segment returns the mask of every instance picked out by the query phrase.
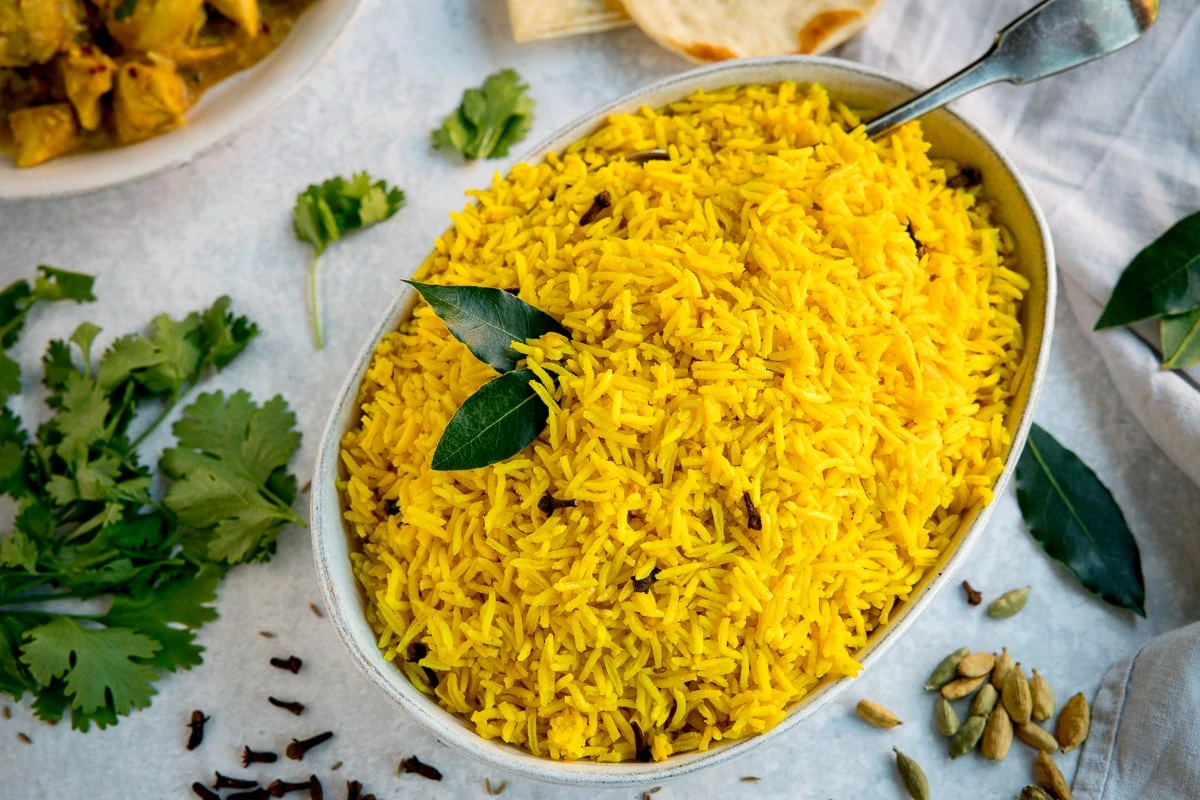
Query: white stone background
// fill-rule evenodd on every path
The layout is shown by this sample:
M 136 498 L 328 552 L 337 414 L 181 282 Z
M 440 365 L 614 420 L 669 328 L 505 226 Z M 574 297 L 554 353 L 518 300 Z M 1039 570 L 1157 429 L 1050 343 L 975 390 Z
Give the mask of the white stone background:
M 31 378 L 43 343 L 89 318 L 114 336 L 144 324 L 156 313 L 182 314 L 226 293 L 264 329 L 258 341 L 212 386 L 249 388 L 260 399 L 281 392 L 296 410 L 305 439 L 294 467 L 302 481 L 310 474 L 317 439 L 348 364 L 399 283 L 414 269 L 469 188 L 484 185 L 512 160 L 464 165 L 430 152 L 428 131 L 456 104 L 461 91 L 502 66 L 515 66 L 531 85 L 539 107 L 530 143 L 594 106 L 688 65 L 632 29 L 535 44 L 515 45 L 500 0 L 370 0 L 348 37 L 304 89 L 248 132 L 189 166 L 143 182 L 73 199 L 0 204 L 0 283 L 30 275 L 38 262 L 97 273 L 100 303 L 38 313 L 17 352 Z M 950 762 L 930 720 L 931 699 L 918 688 L 939 657 L 962 644 L 989 651 L 1005 645 L 1026 665 L 1044 671 L 1061 700 L 1078 690 L 1093 692 L 1106 668 L 1154 635 L 1194 619 L 1200 592 L 1200 491 L 1169 463 L 1123 406 L 1099 357 L 1065 305 L 1060 304 L 1052 361 L 1037 420 L 1085 459 L 1111 487 L 1140 542 L 1146 576 L 1148 620 L 1111 610 L 1081 590 L 1066 572 L 1046 558 L 1023 528 L 1010 490 L 961 573 L 990 597 L 1020 584 L 1035 587 L 1026 611 L 1002 623 L 967 608 L 958 589 L 946 590 L 878 665 L 824 712 L 745 758 L 666 785 L 655 800 L 691 798 L 901 798 L 889 752 L 895 744 L 924 764 L 937 797 L 1008 798 L 1029 780 L 1031 758 L 1020 743 L 1001 765 L 973 757 Z M 510 780 L 507 798 L 635 799 L 639 790 L 577 791 L 513 778 L 455 755 L 377 693 L 349 662 L 330 625 L 307 609 L 319 596 L 306 531 L 286 532 L 273 563 L 235 570 L 220 588 L 220 619 L 203 630 L 204 666 L 162 679 L 154 705 L 108 730 L 81 734 L 35 721 L 26 704 L 12 704 L 13 719 L 0 722 L 0 798 L 183 798 L 192 780 L 210 778 L 214 767 L 234 774 L 241 745 L 280 749 L 291 737 L 333 728 L 338 735 L 301 766 L 326 776 L 326 797 L 344 796 L 343 780 L 356 777 L 382 799 L 483 797 L 482 780 Z M 314 354 L 307 329 L 305 269 L 310 254 L 289 229 L 292 199 L 307 183 L 365 168 L 404 187 L 409 203 L 396 219 L 335 246 L 324 258 L 323 291 L 328 349 Z M 965 52 L 980 52 L 1004 17 L 989 0 L 972 0 L 979 24 L 953 31 Z M 853 704 L 864 695 L 886 704 L 909 722 L 891 733 L 869 729 L 852 715 Z M 396 773 L 398 760 L 414 752 L 447 775 L 440 785 Z M 213 714 L 203 748 L 185 753 L 185 719 L 194 707 Z M 310 709 L 299 719 L 265 705 L 268 693 L 304 701 Z M 293 653 L 306 661 L 295 678 L 266 666 L 268 657 Z M 959 106 L 968 116 L 987 103 L 987 93 L 1021 90 L 990 88 Z M 287 766 L 250 771 L 257 777 L 298 776 Z M 924 63 L 908 77 L 932 80 L 940 71 Z M 23 411 L 36 414 L 36 388 L 30 380 Z M 17 743 L 18 730 L 32 736 L 32 746 Z M 1071 776 L 1075 755 L 1060 760 Z

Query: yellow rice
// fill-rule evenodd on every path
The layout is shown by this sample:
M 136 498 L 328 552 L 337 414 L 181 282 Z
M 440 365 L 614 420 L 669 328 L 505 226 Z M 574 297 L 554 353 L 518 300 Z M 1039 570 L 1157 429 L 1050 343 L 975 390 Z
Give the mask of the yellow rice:
M 467 472 L 432 472 L 429 461 L 445 425 L 462 401 L 496 373 L 475 360 L 424 305 L 378 346 L 360 394 L 361 416 L 342 443 L 346 518 L 363 543 L 354 563 L 381 651 L 419 687 L 483 735 L 560 759 L 632 760 L 640 737 L 655 760 L 763 732 L 822 681 L 859 672 L 856 654 L 930 570 L 970 512 L 988 501 L 1010 444 L 1006 418 L 1023 363 L 1018 307 L 1029 283 L 1013 270 L 1011 237 L 994 223 L 980 191 L 946 188 L 959 166 L 930 159 L 918 124 L 904 126 L 879 143 L 867 142 L 852 111 L 830 100 L 821 87 L 786 83 L 701 92 L 661 110 L 613 116 L 593 134 L 537 165 L 519 164 L 457 215 L 416 275 L 437 283 L 519 288 L 521 298 L 560 319 L 572 333 L 520 346 L 550 412 L 548 428 L 524 453 L 491 467 Z M 609 191 L 614 207 L 583 229 L 577 222 L 600 191 Z M 614 157 L 648 148 L 670 148 L 671 160 L 635 165 Z M 536 506 L 546 491 L 579 504 L 546 516 Z M 748 529 L 744 492 L 762 513 L 761 531 Z M 632 589 L 656 567 L 660 570 L 648 593 Z M 417 664 L 408 661 L 413 642 L 428 649 Z

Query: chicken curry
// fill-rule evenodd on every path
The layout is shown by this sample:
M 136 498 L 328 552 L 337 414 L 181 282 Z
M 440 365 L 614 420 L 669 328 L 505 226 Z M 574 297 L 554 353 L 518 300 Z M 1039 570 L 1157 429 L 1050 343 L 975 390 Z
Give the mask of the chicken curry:
M 208 87 L 264 58 L 285 38 L 296 20 L 316 0 L 0 0 L 0 149 L 11 149 L 18 167 L 30 167 L 69 153 L 101 149 L 137 142 L 171 130 L 184 123 L 186 111 Z

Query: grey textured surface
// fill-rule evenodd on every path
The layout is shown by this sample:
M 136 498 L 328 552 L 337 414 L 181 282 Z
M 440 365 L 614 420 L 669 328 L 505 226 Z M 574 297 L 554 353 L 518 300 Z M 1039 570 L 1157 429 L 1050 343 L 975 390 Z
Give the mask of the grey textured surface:
M 162 312 L 183 313 L 226 293 L 265 330 L 250 352 L 214 384 L 286 396 L 299 416 L 306 443 L 295 465 L 303 480 L 310 469 L 317 437 L 347 364 L 397 285 L 415 267 L 469 187 L 482 185 L 507 161 L 463 166 L 428 151 L 428 130 L 456 103 L 461 90 L 501 66 L 516 66 L 532 85 L 539 104 L 532 142 L 587 109 L 687 65 L 631 30 L 545 43 L 513 45 L 499 0 L 456 0 L 442 3 L 375 0 L 339 50 L 303 91 L 247 134 L 190 166 L 150 181 L 72 200 L 0 205 L 0 283 L 28 275 L 39 262 L 98 273 L 100 304 L 41 313 L 27 331 L 18 354 L 30 375 L 45 341 L 90 318 L 115 336 Z M 1114 491 L 1141 543 L 1148 590 L 1148 621 L 1110 610 L 1085 594 L 1065 572 L 1046 559 L 1022 528 L 1013 496 L 1005 496 L 963 574 L 989 597 L 1020 584 L 1035 587 L 1028 609 L 1015 619 L 996 623 L 966 605 L 957 590 L 947 590 L 880 664 L 825 713 L 741 761 L 677 782 L 653 796 L 658 800 L 677 798 L 901 798 L 889 754 L 894 744 L 923 763 L 937 796 L 1008 797 L 1029 779 L 1031 759 L 1022 744 L 999 766 L 973 757 L 950 763 L 931 722 L 931 699 L 917 688 L 935 662 L 960 644 L 1009 651 L 1048 677 L 1059 697 L 1096 688 L 1106 668 L 1152 636 L 1194 619 L 1200 594 L 1200 492 L 1169 463 L 1123 406 L 1100 360 L 1063 304 L 1039 421 L 1090 463 Z M 293 737 L 333 728 L 338 737 L 304 761 L 253 772 L 263 778 L 326 775 L 326 797 L 340 798 L 346 778 L 357 778 L 381 798 L 483 798 L 482 780 L 507 777 L 464 760 L 428 737 L 354 672 L 328 624 L 307 609 L 318 596 L 306 534 L 292 529 L 272 564 L 237 569 L 220 588 L 220 619 L 202 631 L 207 663 L 192 672 L 165 678 L 153 706 L 107 731 L 82 735 L 33 721 L 25 704 L 13 704 L 13 720 L 0 722 L 0 797 L 178 798 L 215 768 L 241 775 L 235 757 L 243 744 L 279 750 Z M 324 259 L 323 292 L 329 347 L 318 355 L 311 350 L 304 295 L 308 251 L 294 240 L 289 227 L 291 200 L 306 183 L 364 167 L 402 185 L 410 202 L 396 219 L 335 246 Z M 908 723 L 890 733 L 867 728 L 852 715 L 853 703 L 864 695 L 895 709 Z M 636 798 L 635 789 L 591 794 L 513 780 L 506 798 Z M 398 760 L 412 752 L 443 769 L 447 779 L 439 785 L 395 773 Z M 204 747 L 185 753 L 185 718 L 194 707 L 213 715 Z M 269 668 L 267 658 L 293 652 L 306 660 L 298 677 Z M 304 701 L 310 708 L 298 719 L 265 704 L 267 694 Z M 33 737 L 31 747 L 16 742 L 18 730 Z M 1069 776 L 1074 756 L 1060 760 Z

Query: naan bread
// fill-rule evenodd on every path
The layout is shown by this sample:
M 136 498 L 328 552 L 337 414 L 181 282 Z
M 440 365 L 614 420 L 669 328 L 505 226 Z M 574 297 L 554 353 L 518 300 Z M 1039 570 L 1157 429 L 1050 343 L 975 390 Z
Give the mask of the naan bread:
M 811 54 L 824 52 L 844 42 L 862 29 L 881 0 L 625 0 L 626 9 L 637 25 L 648 35 L 664 46 L 698 62 L 710 62 L 733 58 L 794 53 Z
M 508 0 L 509 14 L 515 41 L 525 41 L 599 31 L 630 24 L 630 20 L 624 9 L 620 0 Z

